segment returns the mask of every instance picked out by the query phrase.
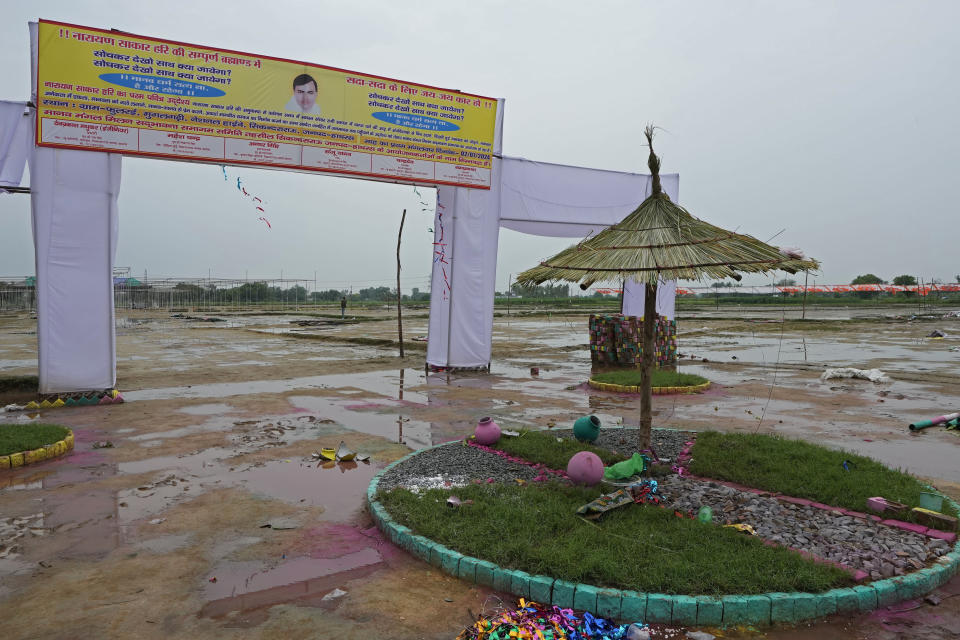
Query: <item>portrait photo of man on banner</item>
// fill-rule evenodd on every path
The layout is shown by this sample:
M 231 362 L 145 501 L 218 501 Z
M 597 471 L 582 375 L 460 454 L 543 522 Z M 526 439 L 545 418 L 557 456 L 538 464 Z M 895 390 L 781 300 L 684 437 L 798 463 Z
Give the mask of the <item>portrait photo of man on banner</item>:
M 321 108 L 316 102 L 318 90 L 318 85 L 316 80 L 309 74 L 303 73 L 294 78 L 292 84 L 292 95 L 284 109 L 287 112 L 298 113 L 304 113 L 317 115 L 321 115 Z

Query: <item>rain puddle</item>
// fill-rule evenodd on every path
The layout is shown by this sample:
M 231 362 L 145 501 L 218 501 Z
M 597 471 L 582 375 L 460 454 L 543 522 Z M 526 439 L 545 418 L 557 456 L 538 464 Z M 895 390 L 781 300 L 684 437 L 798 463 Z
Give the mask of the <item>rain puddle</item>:
M 208 600 L 199 613 L 203 617 L 219 617 L 235 611 L 246 612 L 262 609 L 278 604 L 294 602 L 319 606 L 336 606 L 336 589 L 350 581 L 367 576 L 381 568 L 382 558 L 375 549 L 367 548 L 336 558 L 319 558 L 301 557 L 290 560 L 274 568 L 264 569 L 259 562 L 237 562 L 225 563 L 215 568 L 208 580 L 205 594 Z
M 216 415 L 230 412 L 234 410 L 233 406 L 226 404 L 204 404 L 185 407 L 178 409 L 179 412 L 194 415 Z

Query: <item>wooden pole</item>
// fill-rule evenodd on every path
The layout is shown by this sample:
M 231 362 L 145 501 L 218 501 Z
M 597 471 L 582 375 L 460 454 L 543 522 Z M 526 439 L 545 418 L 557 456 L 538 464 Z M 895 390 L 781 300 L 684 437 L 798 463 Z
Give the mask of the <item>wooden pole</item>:
M 654 333 L 656 310 L 657 284 L 646 283 L 644 298 L 643 340 L 641 367 L 641 412 L 640 427 L 638 433 L 638 449 L 642 451 L 650 447 L 652 428 L 652 373 L 653 363 L 656 356 L 654 342 Z
M 805 319 L 806 297 L 807 297 L 807 287 L 809 272 L 808 270 L 805 270 L 805 279 L 803 299 L 802 314 L 802 319 Z
M 402 234 L 406 212 L 405 208 L 402 214 L 401 222 L 398 234 L 397 253 L 397 298 L 399 349 L 400 357 L 404 358 L 403 330 L 402 329 L 402 314 L 401 303 L 402 297 L 401 293 L 400 274 L 401 268 L 400 253 Z

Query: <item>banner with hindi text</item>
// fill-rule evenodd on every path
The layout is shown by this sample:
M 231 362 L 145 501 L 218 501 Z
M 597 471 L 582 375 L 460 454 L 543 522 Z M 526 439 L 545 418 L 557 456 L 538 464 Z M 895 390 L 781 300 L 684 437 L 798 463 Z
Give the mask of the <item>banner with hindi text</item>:
M 312 64 L 42 20 L 39 24 L 37 79 L 37 145 L 236 165 L 255 165 L 323 172 L 403 182 L 489 188 L 498 103 L 496 99 Z

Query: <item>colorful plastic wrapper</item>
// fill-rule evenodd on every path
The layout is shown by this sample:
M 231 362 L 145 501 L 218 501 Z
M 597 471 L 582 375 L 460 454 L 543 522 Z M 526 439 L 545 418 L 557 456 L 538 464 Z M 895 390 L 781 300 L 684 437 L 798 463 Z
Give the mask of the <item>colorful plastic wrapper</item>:
M 458 640 L 625 640 L 629 625 L 617 625 L 610 621 L 593 615 L 588 612 L 577 612 L 572 609 L 562 609 L 556 606 L 546 606 L 520 598 L 518 609 L 486 617 L 481 617 L 471 626 L 465 629 L 457 636 Z

